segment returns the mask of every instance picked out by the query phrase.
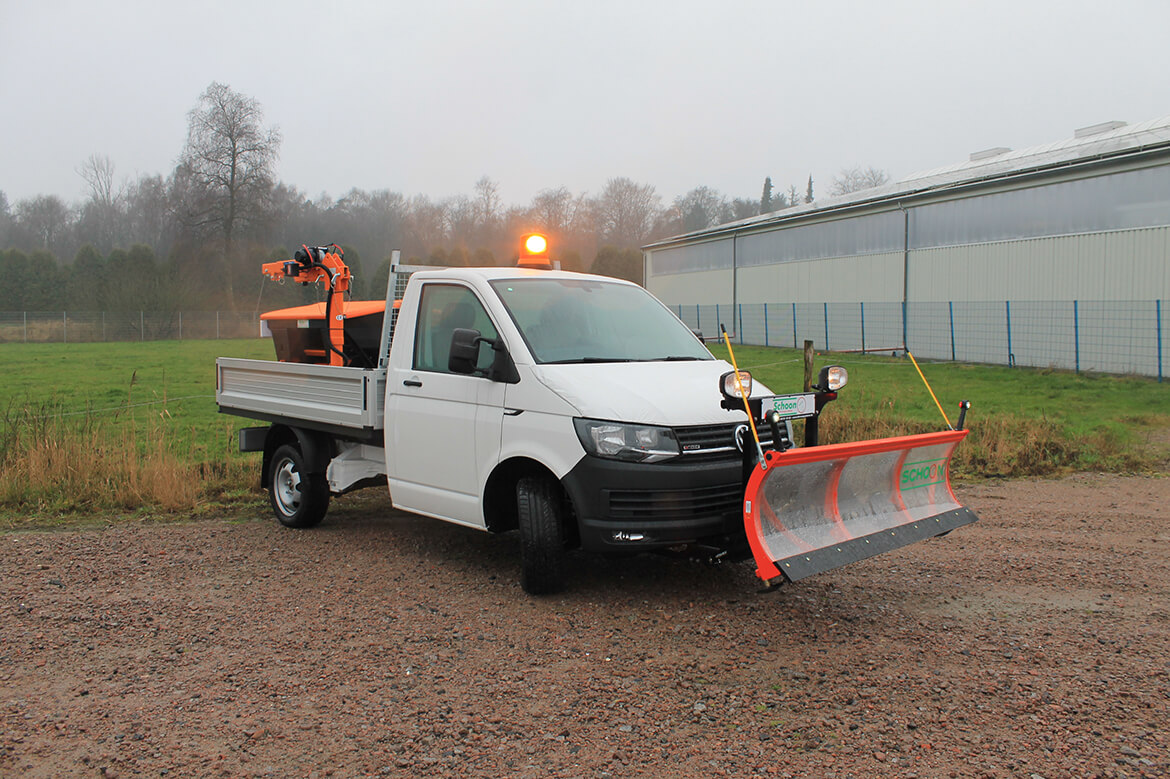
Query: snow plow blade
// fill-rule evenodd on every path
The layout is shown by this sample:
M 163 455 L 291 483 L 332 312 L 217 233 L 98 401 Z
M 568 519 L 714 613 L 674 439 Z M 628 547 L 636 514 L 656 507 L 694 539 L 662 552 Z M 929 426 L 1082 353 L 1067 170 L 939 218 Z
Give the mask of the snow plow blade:
M 745 527 L 760 578 L 770 582 L 782 575 L 791 582 L 951 531 L 977 520 L 976 514 L 958 502 L 949 484 L 949 464 L 954 448 L 967 433 L 966 429 L 765 453 L 766 467 L 756 465 L 749 480 L 743 507 Z

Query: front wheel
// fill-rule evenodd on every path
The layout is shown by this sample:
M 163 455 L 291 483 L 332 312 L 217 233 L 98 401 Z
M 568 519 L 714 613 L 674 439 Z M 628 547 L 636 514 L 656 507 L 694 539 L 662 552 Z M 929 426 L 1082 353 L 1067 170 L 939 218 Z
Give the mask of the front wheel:
M 307 472 L 302 454 L 296 446 L 284 445 L 275 450 L 270 463 L 269 476 L 269 492 L 270 502 L 277 519 L 282 525 L 295 528 L 307 528 L 317 525 L 323 518 L 327 510 L 330 496 L 327 482 L 323 474 L 312 474 Z
M 561 499 L 555 486 L 549 479 L 526 477 L 519 480 L 516 487 L 519 529 L 521 544 L 521 586 L 529 595 L 543 595 L 558 592 L 564 586 L 562 565 L 565 547 L 564 519 Z

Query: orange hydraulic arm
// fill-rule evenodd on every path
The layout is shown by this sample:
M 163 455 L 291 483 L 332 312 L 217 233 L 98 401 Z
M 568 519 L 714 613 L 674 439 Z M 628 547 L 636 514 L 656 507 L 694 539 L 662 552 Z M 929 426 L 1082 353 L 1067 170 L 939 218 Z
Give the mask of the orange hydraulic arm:
M 345 365 L 343 349 L 344 344 L 345 294 L 350 287 L 351 274 L 343 259 L 343 251 L 338 245 L 333 244 L 326 247 L 312 247 L 304 246 L 294 254 L 294 259 L 266 263 L 262 265 L 262 272 L 274 280 L 290 279 L 306 284 L 324 280 L 328 286 L 328 296 L 326 300 L 326 317 L 328 321 L 330 365 Z

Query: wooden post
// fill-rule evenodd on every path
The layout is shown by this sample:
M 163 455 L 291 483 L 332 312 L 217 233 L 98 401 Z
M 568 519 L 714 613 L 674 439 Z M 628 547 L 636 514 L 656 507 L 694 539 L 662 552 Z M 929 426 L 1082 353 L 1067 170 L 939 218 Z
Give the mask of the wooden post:
M 814 363 L 814 356 L 813 340 L 804 340 L 804 393 L 812 390 Z M 817 416 L 812 416 L 804 420 L 804 446 L 817 446 L 819 442 L 819 426 Z
M 814 345 L 812 340 L 804 340 L 804 381 L 803 392 L 810 392 L 813 380 L 814 358 Z

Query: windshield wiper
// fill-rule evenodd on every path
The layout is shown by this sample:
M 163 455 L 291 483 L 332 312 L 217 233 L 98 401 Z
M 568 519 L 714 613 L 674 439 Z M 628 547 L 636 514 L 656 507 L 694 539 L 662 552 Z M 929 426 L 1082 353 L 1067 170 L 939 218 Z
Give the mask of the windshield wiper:
M 599 363 L 607 363 L 634 362 L 631 358 L 609 357 L 583 357 L 577 358 L 549 361 L 545 362 L 545 365 L 562 364 Z
M 666 356 L 668 357 L 657 358 L 653 361 L 696 361 L 704 359 L 696 356 L 678 355 Z

